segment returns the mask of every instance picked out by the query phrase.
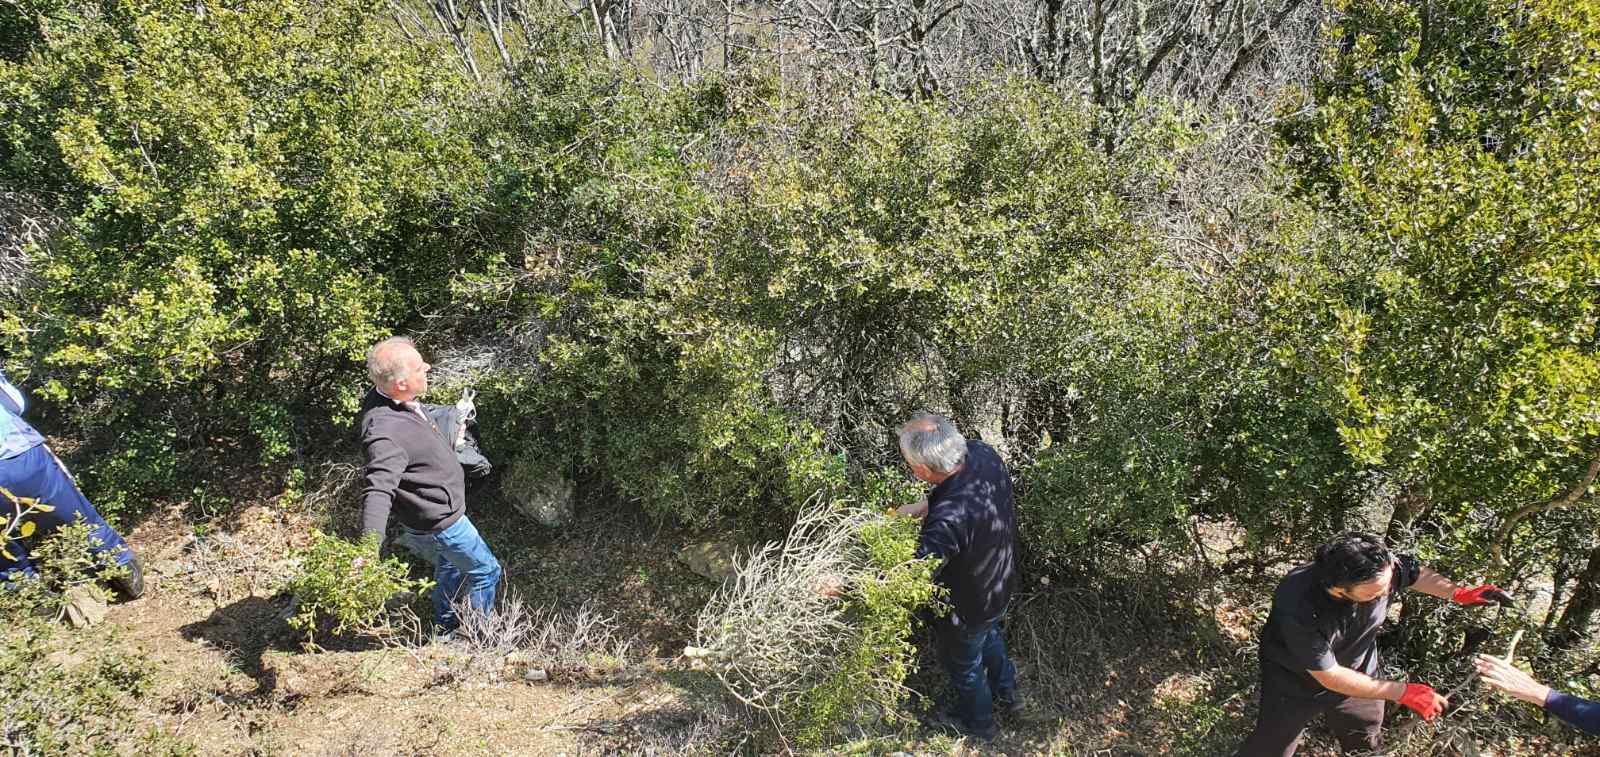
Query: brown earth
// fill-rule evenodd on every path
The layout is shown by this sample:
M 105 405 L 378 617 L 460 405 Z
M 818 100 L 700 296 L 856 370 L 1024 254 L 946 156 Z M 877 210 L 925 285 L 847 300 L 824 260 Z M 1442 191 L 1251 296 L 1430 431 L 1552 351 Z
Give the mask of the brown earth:
M 150 589 L 144 599 L 115 605 L 105 623 L 87 631 L 59 635 L 66 654 L 85 645 L 137 650 L 149 659 L 155 688 L 138 702 L 139 729 L 156 728 L 200 755 L 510 755 L 655 754 L 757 752 L 747 726 L 707 708 L 708 698 L 671 671 L 713 586 L 673 557 L 696 537 L 658 527 L 624 511 L 590 510 L 562 532 L 544 530 L 489 502 L 472 515 L 506 568 L 507 587 L 532 605 L 571 611 L 587 605 L 615 617 L 618 633 L 634 642 L 622 669 L 591 676 L 558 672 L 550 680 L 529 682 L 515 672 L 463 663 L 463 653 L 452 646 L 361 636 L 320 641 L 326 649 L 305 649 L 282 619 L 289 602 L 277 589 L 293 569 L 285 558 L 328 518 L 261 501 L 233 512 L 196 517 L 194 506 L 176 506 L 149 517 L 128 536 L 145 562 Z M 1029 577 L 1006 632 L 1031 704 L 994 744 L 977 744 L 913 729 L 860 735 L 841 754 L 1226 755 L 1252 724 L 1255 706 L 1254 636 L 1265 613 L 1272 577 L 1234 576 L 1219 590 L 1216 575 L 1179 573 L 1156 580 L 1085 583 Z M 926 653 L 923 668 L 908 683 L 915 692 L 935 692 L 943 681 Z M 1322 734 L 1313 731 L 1300 753 L 1314 757 L 1336 754 Z M 1484 754 L 1537 754 L 1537 742 L 1523 741 L 1524 748 Z M 125 743 L 115 749 L 131 754 L 148 748 Z M 1426 754 L 1455 753 L 1430 747 Z

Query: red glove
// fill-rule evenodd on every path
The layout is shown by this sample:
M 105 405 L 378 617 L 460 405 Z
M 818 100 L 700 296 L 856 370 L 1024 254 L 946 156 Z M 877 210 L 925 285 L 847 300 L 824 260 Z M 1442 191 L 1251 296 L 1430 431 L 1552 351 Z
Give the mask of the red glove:
M 1400 699 L 1399 703 L 1417 712 L 1426 722 L 1441 714 L 1442 706 L 1438 703 L 1443 697 L 1438 697 L 1434 689 L 1425 684 L 1406 684 L 1405 692 Z
M 1510 595 L 1492 584 L 1488 584 L 1473 588 L 1458 588 L 1453 592 L 1452 601 L 1464 605 L 1484 605 L 1495 602 L 1507 607 L 1513 606 L 1513 601 Z

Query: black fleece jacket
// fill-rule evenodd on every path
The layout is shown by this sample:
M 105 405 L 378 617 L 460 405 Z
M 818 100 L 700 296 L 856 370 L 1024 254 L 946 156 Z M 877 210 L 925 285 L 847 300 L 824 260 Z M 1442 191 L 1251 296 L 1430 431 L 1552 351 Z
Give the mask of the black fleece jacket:
M 416 531 L 438 533 L 454 524 L 464 514 L 466 501 L 464 475 L 454 450 L 434 425 L 403 404 L 386 397 L 373 389 L 363 399 L 359 427 L 366 463 L 362 495 L 362 533 L 383 536 L 391 508 L 401 525 Z

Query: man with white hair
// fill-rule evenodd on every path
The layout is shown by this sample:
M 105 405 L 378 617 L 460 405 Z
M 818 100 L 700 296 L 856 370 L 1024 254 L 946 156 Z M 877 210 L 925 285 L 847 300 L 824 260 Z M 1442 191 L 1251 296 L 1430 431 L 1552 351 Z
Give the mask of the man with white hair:
M 368 372 L 374 388 L 364 397 L 359 427 L 366 463 L 362 497 L 362 535 L 376 534 L 381 543 L 391 511 L 407 533 L 408 540 L 435 557 L 434 623 L 438 634 L 448 638 L 461 624 L 451 603 L 463 592 L 470 608 L 484 613 L 492 609 L 503 570 L 466 514 L 465 476 L 454 450 L 415 399 L 428 391 L 427 376 L 430 369 L 408 337 L 392 337 L 375 345 L 368 353 Z
M 899 429 L 899 449 L 915 477 L 934 486 L 924 502 L 901 509 L 902 513 L 923 518 L 917 557 L 938 556 L 943 562 L 934 579 L 948 590 L 951 612 L 933 623 L 939 657 L 956 692 L 956 702 L 935 714 L 936 721 L 963 734 L 989 740 L 999 731 L 993 714 L 997 702 L 1011 715 L 1021 711 L 1022 701 L 1017 690 L 1015 667 L 1009 658 L 999 625 L 1018 578 L 1017 534 L 1010 474 L 995 449 L 981 441 L 968 441 L 946 417 L 920 412 Z

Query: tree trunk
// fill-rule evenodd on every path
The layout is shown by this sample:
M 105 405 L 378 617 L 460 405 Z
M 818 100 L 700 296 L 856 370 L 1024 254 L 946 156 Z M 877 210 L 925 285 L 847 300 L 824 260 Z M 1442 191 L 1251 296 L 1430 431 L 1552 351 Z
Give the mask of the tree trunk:
M 1588 555 L 1586 568 L 1578 577 L 1572 593 L 1572 597 L 1563 613 L 1549 642 L 1554 649 L 1568 650 L 1589 636 L 1591 623 L 1596 612 L 1600 607 L 1600 546 L 1596 546 Z
M 1570 563 L 1561 560 L 1556 566 L 1552 580 L 1552 593 L 1550 605 L 1541 624 L 1540 632 L 1543 637 L 1549 638 L 1561 608 L 1566 597 L 1566 590 L 1570 575 Z
M 1385 531 L 1384 537 L 1385 543 L 1391 545 L 1405 541 L 1415 520 L 1426 511 L 1430 501 L 1409 484 L 1404 485 L 1396 498 L 1394 510 Z

